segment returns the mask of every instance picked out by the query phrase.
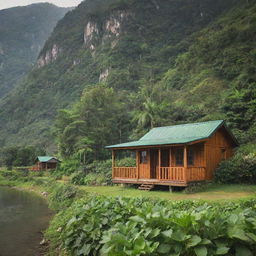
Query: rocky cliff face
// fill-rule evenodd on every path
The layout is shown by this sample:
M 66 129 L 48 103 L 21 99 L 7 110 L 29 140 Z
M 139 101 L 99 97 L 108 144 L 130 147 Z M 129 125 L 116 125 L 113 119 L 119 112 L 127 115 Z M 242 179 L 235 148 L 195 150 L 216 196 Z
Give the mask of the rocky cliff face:
M 4 139 L 2 145 L 17 144 L 37 144 L 43 142 L 51 144 L 55 141 L 51 138 L 50 130 L 58 110 L 69 106 L 79 99 L 84 90 L 99 83 L 103 83 L 117 90 L 135 94 L 140 86 L 145 83 L 152 83 L 160 81 L 166 76 L 166 72 L 183 59 L 176 58 L 190 47 L 191 42 L 198 32 L 205 28 L 238 4 L 245 3 L 241 0 L 146 0 L 107 0 L 88 0 L 82 2 L 77 8 L 70 12 L 59 22 L 37 58 L 37 66 L 30 73 L 19 89 L 15 91 L 8 97 L 0 102 L 0 133 Z M 184 77 L 176 77 L 178 83 Z M 8 119 L 12 112 L 12 120 Z
M 93 52 L 97 46 L 101 45 L 111 40 L 111 47 L 113 48 L 117 45 L 118 39 L 122 33 L 125 33 L 125 28 L 124 30 L 125 25 L 132 16 L 132 13 L 122 10 L 116 10 L 118 11 L 113 11 L 110 15 L 105 18 L 103 22 L 98 22 L 94 20 L 88 20 L 84 28 L 83 33 L 84 47 L 92 51 Z M 54 41 L 51 49 L 47 50 L 43 54 L 39 55 L 37 62 L 37 68 L 41 68 L 50 63 L 55 61 L 59 55 L 62 51 L 62 48 L 57 45 Z M 77 65 L 79 62 L 74 59 L 74 65 Z
M 37 61 L 37 65 L 39 69 L 40 68 L 43 67 L 51 62 L 55 61 L 57 59 L 58 55 L 61 51 L 61 50 L 55 43 L 50 51 L 49 49 L 44 56 L 40 56 Z

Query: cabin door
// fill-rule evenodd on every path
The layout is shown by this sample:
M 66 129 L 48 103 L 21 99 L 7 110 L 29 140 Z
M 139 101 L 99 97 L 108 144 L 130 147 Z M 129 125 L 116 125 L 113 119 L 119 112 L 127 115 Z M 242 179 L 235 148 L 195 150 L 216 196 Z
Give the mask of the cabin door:
M 157 178 L 158 162 L 158 150 L 154 149 L 151 149 L 150 152 L 150 177 L 151 179 L 155 179 Z
M 139 151 L 139 179 L 150 179 L 150 161 L 149 150 L 143 150 Z

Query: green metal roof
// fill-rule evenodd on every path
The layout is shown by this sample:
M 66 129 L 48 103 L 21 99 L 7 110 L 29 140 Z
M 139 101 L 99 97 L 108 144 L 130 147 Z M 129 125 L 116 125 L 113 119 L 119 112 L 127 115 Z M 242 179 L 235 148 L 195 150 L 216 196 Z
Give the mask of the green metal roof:
M 59 161 L 57 158 L 49 156 L 38 156 L 37 158 L 39 162 L 47 162 L 51 160 L 51 159 L 55 159 L 55 160 Z
M 238 144 L 236 140 L 232 134 L 226 126 L 224 120 L 218 120 L 212 121 L 205 122 L 184 124 L 172 126 L 154 128 L 146 134 L 139 140 L 115 145 L 108 146 L 105 148 L 125 148 L 129 147 L 150 146 L 158 145 L 175 144 L 183 144 L 208 138 L 221 126 L 224 125 L 230 135 L 233 139 L 236 145 Z

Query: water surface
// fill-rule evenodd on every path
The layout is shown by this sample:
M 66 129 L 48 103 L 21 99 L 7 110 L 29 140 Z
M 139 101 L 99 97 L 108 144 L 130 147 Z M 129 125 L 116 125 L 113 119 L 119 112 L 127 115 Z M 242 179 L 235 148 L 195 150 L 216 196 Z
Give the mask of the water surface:
M 39 250 L 39 244 L 42 237 L 42 231 L 46 229 L 51 217 L 51 213 L 47 206 L 45 200 L 31 193 L 0 186 L 0 256 L 35 256 L 40 255 Z

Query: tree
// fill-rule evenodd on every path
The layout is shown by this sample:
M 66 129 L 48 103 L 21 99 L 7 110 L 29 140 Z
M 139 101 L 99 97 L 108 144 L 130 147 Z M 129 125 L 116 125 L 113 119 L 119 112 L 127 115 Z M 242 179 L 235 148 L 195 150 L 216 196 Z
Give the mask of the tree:
M 82 162 L 89 162 L 95 160 L 99 160 L 107 158 L 109 153 L 104 148 L 107 144 L 117 143 L 128 137 L 129 123 L 128 119 L 129 115 L 125 108 L 125 104 L 126 100 L 124 95 L 118 93 L 113 89 L 103 85 L 99 85 L 92 88 L 86 89 L 83 94 L 80 101 L 69 111 L 60 111 L 56 126 L 56 133 L 60 150 L 64 157 L 68 157 L 76 155 Z

